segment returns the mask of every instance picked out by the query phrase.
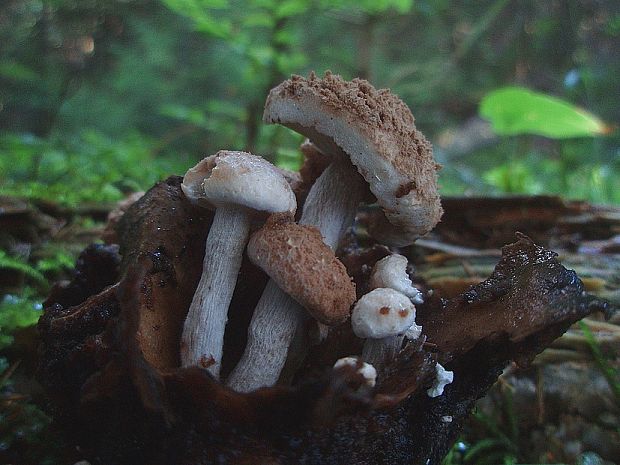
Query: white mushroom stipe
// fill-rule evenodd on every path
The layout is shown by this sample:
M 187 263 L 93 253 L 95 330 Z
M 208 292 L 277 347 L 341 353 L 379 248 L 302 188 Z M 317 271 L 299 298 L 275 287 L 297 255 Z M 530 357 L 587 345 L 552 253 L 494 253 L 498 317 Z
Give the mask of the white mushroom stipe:
M 395 335 L 380 339 L 367 339 L 364 344 L 362 354 L 362 358 L 365 360 L 381 369 L 395 357 L 401 349 L 404 337 L 403 335 Z
M 202 275 L 188 312 L 181 337 L 181 366 L 202 366 L 217 378 L 220 370 L 227 313 L 240 267 L 244 248 L 248 238 L 252 216 L 260 212 L 285 212 L 293 215 L 296 209 L 295 197 L 287 182 L 275 167 L 260 157 L 243 152 L 222 151 L 204 159 L 186 173 L 181 187 L 188 199 L 196 204 L 209 208 L 217 208 L 206 242 Z
M 399 352 L 402 345 L 403 335 L 415 322 L 415 307 L 407 296 L 395 290 L 387 288 L 379 288 L 373 290 L 361 297 L 355 305 L 351 317 L 351 323 L 354 333 L 361 338 L 366 338 L 362 354 L 363 359 L 380 370 Z
M 359 373 L 364 379 L 366 385 L 370 387 L 374 387 L 376 383 L 377 373 L 375 368 L 371 364 L 362 361 L 360 365 L 360 360 L 356 357 L 345 357 L 336 361 L 332 369 L 337 369 L 346 366 L 350 366 L 357 369 L 357 373 Z
M 368 189 L 364 180 L 357 172 L 349 160 L 340 156 L 333 156 L 334 160 L 321 174 L 312 186 L 307 196 L 299 224 L 317 227 L 323 238 L 323 242 L 333 250 L 337 249 L 339 243 L 353 223 L 359 204 L 363 199 Z M 300 367 L 309 349 L 307 345 L 293 342 L 291 351 L 294 347 L 296 352 L 288 355 L 284 372 L 295 372 Z M 329 333 L 329 326 L 318 322 L 321 341 L 326 339 Z M 295 337 L 305 338 L 302 331 L 297 331 Z
M 323 172 L 315 182 L 309 192 L 305 202 L 299 224 L 316 226 L 323 237 L 323 241 L 334 251 L 337 247 L 339 242 L 353 223 L 358 206 L 363 199 L 367 191 L 367 187 L 363 179 L 347 159 L 339 159 L 333 161 Z
M 389 288 L 397 290 L 407 296 L 415 304 L 419 304 L 423 303 L 423 298 L 422 294 L 413 284 L 407 272 L 408 259 L 400 254 L 392 254 L 378 261 L 374 266 L 371 275 L 369 283 L 371 289 L 380 288 Z
M 250 221 L 246 213 L 235 209 L 218 209 L 215 214 L 206 243 L 202 274 L 192 300 L 184 326 L 181 349 L 182 366 L 200 365 L 218 378 L 222 356 L 223 342 L 228 307 L 231 301 L 250 227 Z M 226 257 L 225 260 L 216 257 Z
M 436 378 L 431 388 L 430 387 L 427 391 L 428 396 L 432 398 L 442 395 L 444 390 L 445 386 L 453 382 L 454 374 L 452 371 L 447 371 L 441 364 L 437 363 L 436 366 Z
M 249 392 L 261 387 L 274 385 L 278 379 L 287 357 L 287 352 L 294 336 L 298 320 L 303 320 L 305 311 L 302 306 L 278 287 L 274 281 L 270 279 L 254 311 L 251 324 L 249 329 L 247 345 L 241 360 L 227 379 L 227 385 L 238 392 Z

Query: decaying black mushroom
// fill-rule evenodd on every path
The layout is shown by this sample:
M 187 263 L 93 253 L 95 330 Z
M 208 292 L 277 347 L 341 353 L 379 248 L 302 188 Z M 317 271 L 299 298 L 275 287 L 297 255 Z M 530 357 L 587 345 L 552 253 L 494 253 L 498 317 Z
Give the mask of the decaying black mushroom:
M 331 369 L 339 358 L 361 353 L 361 341 L 353 336 L 349 324 L 338 326 L 322 344 L 313 347 L 291 386 L 275 386 L 248 393 L 233 392 L 200 367 L 181 368 L 178 348 L 185 318 L 201 274 L 205 240 L 213 215 L 191 204 L 181 192 L 179 176 L 156 185 L 129 209 L 119 223 L 121 266 L 115 251 L 101 247 L 91 250 L 77 267 L 76 280 L 49 296 L 39 327 L 42 336 L 40 378 L 50 396 L 59 424 L 93 464 L 149 463 L 154 464 L 438 464 L 456 438 L 476 399 L 484 395 L 511 359 L 525 364 L 574 322 L 595 311 L 606 309 L 605 304 L 584 292 L 583 285 L 574 272 L 563 267 L 552 252 L 538 246 L 523 235 L 505 249 L 491 277 L 448 302 L 434 296 L 417 306 L 417 318 L 430 344 L 410 340 L 387 366 L 373 388 L 352 364 Z M 230 319 L 226 330 L 222 376 L 226 375 L 237 362 L 243 350 L 249 318 L 267 280 L 264 274 L 244 259 L 230 307 Z M 369 289 L 367 270 L 389 252 L 384 248 L 358 249 L 348 247 L 341 258 L 360 293 Z M 454 380 L 438 398 L 426 395 L 435 379 L 437 362 L 454 373 Z M 100 263 L 94 275 L 85 272 L 93 262 Z

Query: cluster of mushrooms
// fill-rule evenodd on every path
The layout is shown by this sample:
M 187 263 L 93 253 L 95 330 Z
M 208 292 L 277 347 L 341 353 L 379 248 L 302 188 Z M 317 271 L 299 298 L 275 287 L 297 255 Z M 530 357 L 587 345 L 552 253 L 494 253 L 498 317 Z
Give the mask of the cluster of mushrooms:
M 371 274 L 370 291 L 356 301 L 355 285 L 334 252 L 354 220 L 359 203 L 377 203 L 379 207 L 368 230 L 384 245 L 398 247 L 409 245 L 436 225 L 442 214 L 436 183 L 437 164 L 433 160 L 431 145 L 416 128 L 409 108 L 388 90 L 377 90 L 364 80 L 347 81 L 328 72 L 323 78 L 294 76 L 271 91 L 265 105 L 264 122 L 284 125 L 308 138 L 301 150 L 309 157 L 328 158 L 328 165 L 312 185 L 296 219 L 298 205 L 287 174 L 255 154 L 224 150 L 202 160 L 184 175 L 182 190 L 191 202 L 216 211 L 206 242 L 203 271 L 184 324 L 180 347 L 182 366 L 202 366 L 219 380 L 228 310 L 244 253 L 271 278 L 252 314 L 245 351 L 237 365 L 223 382 L 240 393 L 276 384 L 286 363 L 303 359 L 308 348 L 295 341 L 312 323 L 317 329 L 319 341 L 333 326 L 349 321 L 355 334 L 365 340 L 362 353 L 338 360 L 333 368 L 353 365 L 372 387 L 378 375 L 401 348 L 405 337 L 414 340 L 421 337 L 421 327 L 415 324 L 416 306 L 424 301 L 421 292 L 412 285 L 404 255 L 392 254 L 377 262 Z M 440 396 L 444 386 L 452 381 L 452 374 L 438 364 L 436 381 L 427 394 Z

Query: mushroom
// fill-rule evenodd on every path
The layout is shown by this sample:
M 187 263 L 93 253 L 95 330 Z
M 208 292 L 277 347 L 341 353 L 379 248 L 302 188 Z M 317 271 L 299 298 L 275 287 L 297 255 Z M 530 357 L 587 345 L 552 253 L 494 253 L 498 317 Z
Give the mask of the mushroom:
M 344 357 L 336 361 L 332 369 L 336 370 L 345 367 L 351 367 L 355 369 L 357 373 L 361 375 L 364 380 L 364 384 L 369 387 L 374 387 L 376 383 L 376 379 L 377 375 L 376 369 L 370 364 L 361 360 L 357 357 Z
M 299 169 L 299 177 L 300 179 L 299 188 L 295 191 L 298 197 L 298 204 L 303 205 L 308 194 L 317 179 L 329 165 L 332 161 L 331 157 L 323 153 L 313 144 L 306 138 L 299 148 L 303 156 L 303 162 Z
M 417 304 L 423 303 L 422 293 L 414 286 L 407 272 L 407 268 L 408 262 L 407 258 L 399 254 L 391 254 L 376 262 L 373 268 L 369 281 L 369 285 L 370 289 L 383 288 L 390 288 L 400 292 L 408 297 L 412 303 Z M 414 322 L 411 327 L 405 331 L 404 337 L 410 340 L 415 340 L 419 338 L 423 329 Z M 393 346 L 398 347 L 402 341 L 403 336 L 398 336 L 394 336 Z
M 335 256 L 332 250 L 324 244 L 321 234 L 315 227 L 299 225 L 273 215 L 261 229 L 251 236 L 246 253 L 252 262 L 263 269 L 271 278 L 255 309 L 248 332 L 248 341 L 243 355 L 227 380 L 227 385 L 240 392 L 248 392 L 261 387 L 275 384 L 286 361 L 289 347 L 296 332 L 308 318 L 304 309 L 321 323 L 332 325 L 340 323 L 348 318 L 350 309 L 355 299 L 355 287 L 344 266 Z
M 291 215 L 296 211 L 295 197 L 288 183 L 275 167 L 262 158 L 245 152 L 221 151 L 204 159 L 186 173 L 181 188 L 190 201 L 206 207 L 217 209 L 206 241 L 202 275 L 193 298 L 184 325 L 181 343 L 181 360 L 183 366 L 202 365 L 218 378 L 221 364 L 224 331 L 227 319 L 227 313 L 240 267 L 244 249 L 248 239 L 252 216 L 277 212 L 285 212 Z
M 413 116 L 405 104 L 387 90 L 378 91 L 366 81 L 357 79 L 349 82 L 328 72 L 322 80 L 312 74 L 308 80 L 296 75 L 272 89 L 267 99 L 263 118 L 265 122 L 282 124 L 308 137 L 319 151 L 332 156 L 332 162 L 320 175 L 308 193 L 299 223 L 318 227 L 325 243 L 334 250 L 354 220 L 358 205 L 369 194 L 364 179 L 388 215 L 389 220 L 401 229 L 402 241 L 412 243 L 418 236 L 426 233 L 438 222 L 442 212 L 436 185 L 436 171 L 438 167 L 432 157 L 432 147 L 415 127 Z M 284 300 L 284 296 L 278 295 L 277 288 L 268 282 L 266 290 L 274 301 Z M 263 317 L 257 316 L 258 306 L 255 310 L 255 317 L 258 322 Z M 271 306 L 263 303 L 262 309 Z
M 448 371 L 441 365 L 438 362 L 435 367 L 436 371 L 436 377 L 434 381 L 433 386 L 427 390 L 427 395 L 432 398 L 437 397 L 443 394 L 444 389 L 446 385 L 452 383 L 454 377 L 454 373 L 452 371 Z
M 415 307 L 407 296 L 393 289 L 387 288 L 377 288 L 362 296 L 354 306 L 351 316 L 351 323 L 353 331 L 358 337 L 366 339 L 363 349 L 362 359 L 380 369 L 398 352 L 402 343 L 402 335 L 415 324 Z
M 358 203 L 365 197 L 365 191 L 359 188 L 355 168 L 362 175 L 394 230 L 391 235 L 398 246 L 411 244 L 420 236 L 430 231 L 440 219 L 442 212 L 438 193 L 436 172 L 439 167 L 433 159 L 431 145 L 415 127 L 414 118 L 409 109 L 400 99 L 386 89 L 377 90 L 365 80 L 346 81 L 328 71 L 321 80 L 313 72 L 308 79 L 296 75 L 271 90 L 266 103 L 263 118 L 265 122 L 282 124 L 306 136 L 324 153 L 333 155 L 333 162 L 323 173 L 312 188 L 304 205 L 302 224 L 317 224 L 330 247 L 335 248 L 339 239 L 338 232 L 346 231 L 353 220 Z M 328 198 L 331 202 L 328 208 L 323 206 Z M 307 215 L 306 210 L 317 211 Z
M 422 293 L 414 286 L 407 272 L 407 268 L 408 262 L 407 258 L 399 254 L 393 254 L 387 256 L 380 260 L 374 265 L 370 278 L 369 284 L 371 289 L 380 288 L 390 288 L 398 291 L 406 295 L 415 304 L 419 304 L 423 303 Z

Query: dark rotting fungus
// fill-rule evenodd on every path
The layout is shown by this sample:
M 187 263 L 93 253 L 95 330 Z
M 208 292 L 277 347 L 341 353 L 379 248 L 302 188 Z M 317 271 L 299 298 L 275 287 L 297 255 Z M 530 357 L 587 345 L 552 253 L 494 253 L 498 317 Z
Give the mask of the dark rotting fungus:
M 511 361 L 524 366 L 575 322 L 595 311 L 613 312 L 612 307 L 587 293 L 576 273 L 563 267 L 556 254 L 519 233 L 516 242 L 503 246 L 501 257 L 490 277 L 451 298 L 414 288 L 407 273 L 408 259 L 367 237 L 362 241 L 354 231 L 342 240 L 354 219 L 356 206 L 369 195 L 360 187 L 364 177 L 381 210 L 369 208 L 365 224 L 373 237 L 390 246 L 407 246 L 434 227 L 442 215 L 431 146 L 416 128 L 412 114 L 403 102 L 387 90 L 377 90 L 364 80 L 346 81 L 328 72 L 324 78 L 295 76 L 270 92 L 265 111 L 265 121 L 281 123 L 307 136 L 314 145 L 304 144 L 309 160 L 302 177 L 279 170 L 254 155 L 223 150 L 189 170 L 184 179 L 174 176 L 158 184 L 129 206 L 129 201 L 112 220 L 107 237 L 119 240 L 119 246 L 89 246 L 78 259 L 73 280 L 53 287 L 38 325 L 41 338 L 39 377 L 49 396 L 56 423 L 92 464 L 194 465 L 198 464 L 343 465 L 438 465 L 456 439 L 476 400 L 484 395 Z M 233 384 L 248 352 L 257 356 L 249 372 L 257 373 L 274 359 L 267 382 Z M 291 318 L 282 332 L 283 319 L 264 321 L 261 307 L 282 310 L 304 306 L 319 321 Z M 252 237 L 247 256 L 243 252 L 252 226 L 250 209 L 276 214 Z M 291 185 L 302 199 L 309 188 L 299 225 L 292 222 L 296 203 Z M 352 321 L 346 321 L 355 298 L 359 299 Z M 381 339 L 365 345 L 356 335 Z M 215 214 L 201 207 L 207 204 L 218 208 Z M 282 194 L 272 206 L 275 188 Z M 267 295 L 272 306 L 259 304 Z M 318 323 L 334 325 L 328 332 Z
M 446 301 L 430 298 L 417 307 L 417 318 L 428 340 L 409 341 L 384 370 L 374 389 L 359 389 L 364 380 L 354 369 L 331 369 L 338 359 L 360 352 L 361 346 L 345 323 L 329 333 L 325 341 L 311 350 L 292 386 L 275 386 L 244 394 L 229 390 L 200 367 L 180 368 L 178 349 L 183 322 L 202 270 L 202 253 L 182 253 L 183 247 L 203 248 L 211 216 L 190 203 L 181 193 L 179 176 L 156 185 L 126 213 L 120 223 L 123 259 L 119 273 L 116 259 L 99 271 L 115 277 L 104 284 L 76 281 L 48 301 L 39 328 L 42 338 L 40 376 L 58 413 L 57 420 L 93 463 L 133 463 L 137 460 L 155 464 L 265 463 L 284 464 L 438 464 L 455 440 L 476 399 L 484 395 L 511 359 L 526 363 L 577 320 L 606 306 L 585 292 L 575 273 L 562 267 L 555 255 L 523 236 L 503 250 L 503 255 L 493 274 L 470 293 Z M 250 265 L 244 263 L 230 307 L 233 313 L 247 316 L 232 319 L 227 330 L 239 338 L 226 338 L 225 351 L 244 344 L 245 327 L 267 278 Z M 359 288 L 368 289 L 369 273 L 362 272 L 387 253 L 381 249 L 357 249 L 349 246 L 341 257 Z M 167 286 L 157 287 L 156 266 L 149 254 L 162 246 L 176 281 Z M 434 382 L 437 362 L 454 372 L 454 380 L 439 397 L 430 398 L 426 392 Z M 78 274 L 83 276 L 88 264 L 100 261 L 99 255 L 79 264 Z M 159 224 L 171 225 L 170 230 L 155 232 Z

